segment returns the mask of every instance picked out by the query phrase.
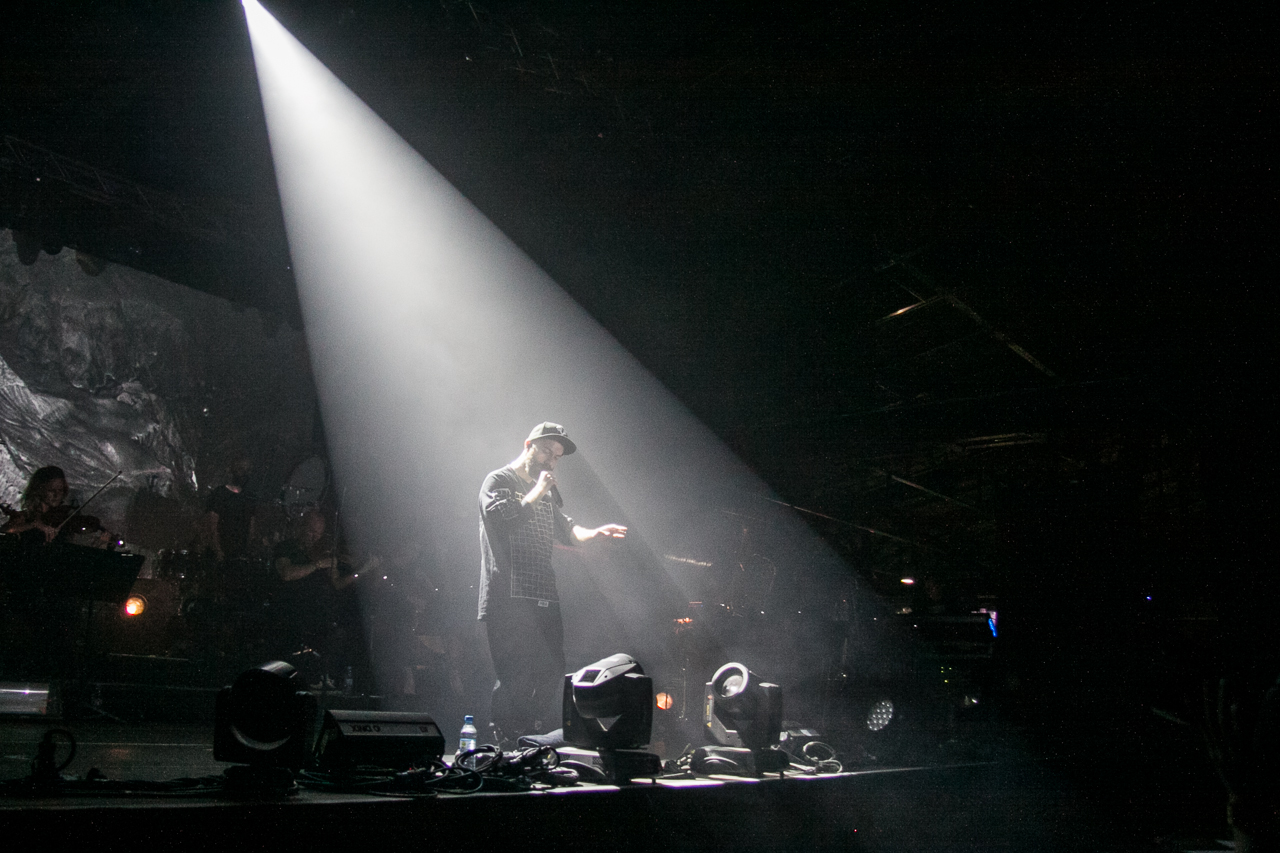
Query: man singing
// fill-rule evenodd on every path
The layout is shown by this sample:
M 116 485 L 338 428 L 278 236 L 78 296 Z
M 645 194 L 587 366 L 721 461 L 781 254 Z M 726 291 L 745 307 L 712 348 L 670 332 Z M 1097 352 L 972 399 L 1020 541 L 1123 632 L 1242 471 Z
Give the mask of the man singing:
M 561 425 L 545 421 L 532 430 L 518 459 L 486 476 L 479 495 L 481 548 L 482 554 L 478 618 L 485 623 L 496 678 L 491 717 L 501 737 L 511 738 L 555 728 L 561 716 L 560 704 L 565 664 L 562 620 L 552 561 L 553 539 L 569 546 L 598 537 L 624 538 L 628 528 L 614 523 L 591 529 L 575 525 L 562 511 L 554 473 L 560 458 L 577 450 Z

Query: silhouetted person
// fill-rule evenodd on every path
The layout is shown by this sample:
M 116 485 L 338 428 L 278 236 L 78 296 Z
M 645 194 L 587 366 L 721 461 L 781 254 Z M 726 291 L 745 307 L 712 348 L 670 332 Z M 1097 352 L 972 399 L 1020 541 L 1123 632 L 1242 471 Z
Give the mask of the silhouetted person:
M 12 513 L 0 532 L 14 536 L 19 546 L 4 557 L 0 567 L 7 576 L 0 578 L 8 594 L 0 596 L 4 606 L 0 618 L 0 676 L 62 675 L 74 657 L 76 629 L 79 623 L 79 602 L 73 589 L 53 593 L 44 585 L 52 564 L 66 558 L 66 553 L 57 550 L 66 543 L 103 547 L 115 538 L 100 526 L 97 518 L 79 513 L 65 501 L 70 491 L 63 469 L 53 465 L 37 469 L 29 479 L 22 496 L 21 509 Z
M 256 509 L 256 499 L 247 489 L 247 483 L 252 470 L 252 464 L 247 458 L 240 458 L 233 465 L 229 482 L 212 490 L 204 507 L 208 546 L 212 548 L 219 562 L 249 557 L 251 553 L 254 533 L 254 516 Z
M 273 551 L 273 564 L 281 583 L 275 597 L 276 631 L 287 655 L 306 647 L 317 653 L 323 662 L 323 669 L 331 679 L 341 677 L 349 666 L 362 681 L 367 679 L 367 663 L 364 656 L 362 622 L 355 584 L 358 576 L 339 553 L 335 537 L 328 531 L 326 515 L 315 508 L 304 513 L 297 536 L 279 543 Z

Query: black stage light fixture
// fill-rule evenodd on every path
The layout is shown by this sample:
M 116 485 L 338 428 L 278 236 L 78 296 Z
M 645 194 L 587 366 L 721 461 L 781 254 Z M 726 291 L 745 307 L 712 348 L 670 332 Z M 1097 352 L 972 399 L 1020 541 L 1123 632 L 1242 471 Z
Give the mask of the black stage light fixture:
M 445 738 L 433 719 L 423 713 L 338 710 L 326 711 L 317 749 L 317 767 L 326 770 L 344 770 L 362 766 L 370 766 L 400 770 L 438 763 L 444 755 Z
M 652 679 L 645 675 L 640 664 L 628 655 L 619 653 L 603 659 L 565 676 L 562 706 L 562 721 L 565 741 L 570 745 L 599 752 L 606 775 L 615 782 L 625 782 L 640 776 L 654 775 L 661 772 L 661 761 L 657 755 L 639 750 L 648 745 L 651 734 L 654 701 Z
M 782 728 L 783 698 L 781 686 L 763 681 L 741 663 L 728 663 L 718 669 L 706 686 L 704 721 L 708 735 L 720 747 L 705 747 L 698 751 L 715 766 L 729 760 L 753 775 L 785 769 L 790 763 L 788 756 L 777 748 Z
M 242 673 L 232 684 L 219 692 L 215 702 L 214 760 L 249 766 L 227 770 L 227 777 L 247 791 L 269 791 L 292 785 L 292 772 L 302 769 L 312 759 L 320 730 L 321 712 L 317 697 L 299 688 L 301 679 L 296 669 L 283 661 L 272 661 Z

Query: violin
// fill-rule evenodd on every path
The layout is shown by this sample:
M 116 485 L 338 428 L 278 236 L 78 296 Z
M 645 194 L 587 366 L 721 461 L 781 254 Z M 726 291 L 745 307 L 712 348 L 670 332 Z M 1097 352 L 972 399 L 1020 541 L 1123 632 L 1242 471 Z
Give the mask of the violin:
M 70 541 L 73 537 L 88 533 L 100 534 L 105 532 L 98 517 L 78 513 L 79 506 L 62 505 L 40 512 L 33 510 L 16 510 L 4 504 L 0 504 L 0 510 L 10 519 L 5 528 L 20 528 L 14 532 L 20 535 L 30 535 L 33 540 L 45 541 L 44 531 L 40 527 L 54 528 L 57 532 L 51 541 Z
M 58 529 L 58 538 L 65 538 L 76 534 L 103 531 L 100 521 L 97 517 L 78 513 L 79 507 L 68 505 L 61 505 L 50 509 L 41 514 L 41 522 L 48 526 Z

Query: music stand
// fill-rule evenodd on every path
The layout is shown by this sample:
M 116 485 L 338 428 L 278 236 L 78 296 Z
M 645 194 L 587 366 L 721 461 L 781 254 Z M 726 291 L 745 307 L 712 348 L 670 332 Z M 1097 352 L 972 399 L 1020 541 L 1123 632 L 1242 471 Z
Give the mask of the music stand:
M 66 702 L 67 714 L 86 711 L 119 722 L 124 722 L 84 699 L 88 692 L 89 676 L 87 663 L 93 656 L 93 619 L 96 603 L 122 607 L 129 595 L 145 560 L 145 556 L 55 542 L 34 550 L 35 561 L 43 571 L 42 594 L 45 600 L 69 602 L 83 608 L 84 619 L 80 650 L 73 658 L 74 701 Z
M 65 598 L 123 606 L 145 561 L 145 556 L 54 542 L 47 546 L 47 566 L 50 571 L 45 584 L 45 595 L 54 598 Z

